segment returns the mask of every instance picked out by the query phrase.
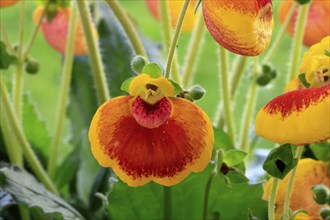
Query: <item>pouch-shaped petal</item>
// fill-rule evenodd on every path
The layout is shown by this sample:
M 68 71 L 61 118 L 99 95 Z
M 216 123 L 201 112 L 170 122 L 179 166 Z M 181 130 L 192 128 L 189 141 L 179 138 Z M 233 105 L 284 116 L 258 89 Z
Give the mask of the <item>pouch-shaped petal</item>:
M 202 2 L 204 18 L 208 29 L 213 38 L 223 47 L 235 53 L 248 56 L 256 56 L 263 52 L 268 46 L 271 38 L 273 26 L 272 5 L 271 0 L 244 0 L 240 1 L 226 0 L 203 0 Z
M 330 83 L 318 88 L 310 88 L 288 92 L 275 98 L 272 100 L 258 112 L 256 119 L 256 134 L 267 139 L 280 144 L 284 144 L 288 143 L 296 146 L 324 141 L 330 138 Z
M 321 219 L 319 215 L 320 208 L 327 206 L 325 205 L 320 205 L 315 202 L 313 198 L 313 194 L 311 189 L 314 185 L 323 184 L 330 187 L 330 182 L 329 180 L 330 176 L 327 170 L 328 164 L 322 161 L 318 161 L 308 158 L 304 159 L 301 159 L 298 163 L 294 181 L 293 183 L 290 207 L 292 211 L 303 209 L 308 212 L 309 219 Z M 279 183 L 278 187 L 276 199 L 276 219 L 280 219 L 283 209 L 285 198 L 287 191 L 287 186 L 289 181 L 290 173 Z M 268 200 L 270 196 L 271 188 L 273 180 L 274 179 L 270 179 L 264 186 L 264 190 L 263 199 Z M 303 220 L 303 218 L 294 218 L 298 220 Z
M 112 167 L 114 171 L 121 180 L 132 186 L 139 186 L 147 183 L 151 180 L 163 185 L 170 186 L 178 183 L 192 172 L 200 172 L 206 167 L 210 160 L 212 152 L 212 146 L 214 141 L 212 125 L 206 114 L 199 107 L 188 101 L 180 98 L 166 98 L 171 105 L 171 113 L 167 120 L 156 127 L 150 128 L 142 126 L 139 122 L 132 114 L 132 103 L 138 98 L 131 96 L 122 96 L 110 100 L 102 105 L 97 111 L 91 123 L 89 134 L 89 138 L 92 150 L 94 156 L 101 166 L 106 167 Z M 152 109 L 160 106 L 147 104 L 145 117 L 151 114 L 158 115 L 159 111 L 163 118 L 164 114 L 158 109 Z

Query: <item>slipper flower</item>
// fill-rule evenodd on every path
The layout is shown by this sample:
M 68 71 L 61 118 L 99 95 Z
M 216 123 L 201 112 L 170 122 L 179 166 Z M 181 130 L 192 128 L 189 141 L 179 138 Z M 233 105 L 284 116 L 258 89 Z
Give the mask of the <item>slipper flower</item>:
M 193 0 L 189 2 L 188 8 L 183 22 L 182 29 L 180 29 L 184 32 L 191 32 L 193 29 L 196 22 L 197 17 L 194 10 L 195 10 L 195 6 L 196 2 L 197 1 Z M 180 15 L 181 9 L 184 3 L 184 0 L 178 0 L 174 1 L 172 0 L 168 0 L 169 10 L 171 20 L 171 24 L 174 29 L 176 25 Z M 151 13 L 153 17 L 154 17 L 158 20 L 160 20 L 159 4 L 159 0 L 145 0 L 146 5 L 148 9 Z
M 3 8 L 11 6 L 17 3 L 19 0 L 0 0 L 0 8 Z
M 307 210 L 309 219 L 321 219 L 319 212 L 322 207 L 326 207 L 326 205 L 320 205 L 314 201 L 313 197 L 313 193 L 311 188 L 316 185 L 322 184 L 330 187 L 328 168 L 328 163 L 322 161 L 318 161 L 308 158 L 299 160 L 293 184 L 291 198 L 290 207 L 292 211 L 302 209 Z M 290 173 L 279 183 L 278 187 L 276 199 L 276 219 L 280 219 L 283 209 Z M 271 179 L 264 185 L 264 190 L 263 199 L 268 200 L 270 195 L 273 179 Z M 296 216 L 295 220 L 296 219 L 303 219 Z
M 45 16 L 43 20 L 40 28 L 45 38 L 49 45 L 62 54 L 66 53 L 65 52 L 67 36 L 68 35 L 69 21 L 71 10 L 70 8 L 59 8 L 55 17 L 49 22 Z M 80 18 L 81 17 L 77 17 L 76 27 L 76 31 L 74 45 L 74 55 L 86 55 L 88 52 L 88 50 L 85 39 L 82 24 Z M 36 25 L 42 14 L 45 9 L 44 6 L 40 6 L 35 9 L 33 16 L 33 20 Z M 97 31 L 95 26 L 93 24 L 93 32 L 97 37 Z
M 328 0 L 312 0 L 311 3 L 308 14 L 307 21 L 305 28 L 304 36 L 303 41 L 304 45 L 310 46 L 320 41 L 324 37 L 330 34 L 330 5 Z M 294 1 L 292 0 L 282 0 L 279 9 L 279 21 L 282 25 Z M 296 9 L 292 17 L 286 30 L 291 37 L 293 35 L 298 13 L 298 9 Z
M 133 79 L 129 87 L 130 96 L 122 96 L 111 99 L 103 104 L 97 111 L 92 120 L 89 132 L 89 138 L 93 155 L 102 167 L 111 167 L 119 178 L 130 186 L 140 186 L 152 181 L 167 186 L 175 185 L 180 182 L 192 172 L 201 172 L 210 162 L 214 140 L 213 131 L 209 118 L 198 106 L 187 100 L 174 97 L 174 89 L 171 83 L 164 77 L 154 78 L 146 74 L 141 74 Z
M 256 56 L 263 52 L 268 46 L 271 38 L 273 26 L 272 4 L 271 0 L 245 0 L 241 1 L 225 0 L 220 1 L 212 0 L 202 0 L 204 19 L 207 27 L 210 33 L 216 41 L 223 47 L 235 53 L 247 56 Z
M 310 88 L 288 92 L 277 97 L 272 100 L 258 112 L 256 119 L 256 134 L 267 139 L 280 144 L 284 144 L 288 143 L 297 146 L 324 141 L 330 138 L 330 83 L 318 88 Z
M 330 36 L 324 38 L 318 43 L 313 45 L 309 50 L 305 52 L 300 66 L 299 73 L 305 73 L 306 80 L 310 85 L 310 87 L 318 87 L 327 83 L 330 81 L 330 59 L 329 55 L 326 55 L 326 51 L 330 52 Z

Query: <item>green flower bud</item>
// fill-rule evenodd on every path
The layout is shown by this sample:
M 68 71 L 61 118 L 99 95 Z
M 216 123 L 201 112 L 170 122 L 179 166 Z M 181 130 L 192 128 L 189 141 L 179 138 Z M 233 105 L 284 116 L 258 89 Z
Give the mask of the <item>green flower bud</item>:
M 329 189 L 324 185 L 316 185 L 312 187 L 313 197 L 315 201 L 319 204 L 326 204 L 327 197 L 329 196 Z
M 270 83 L 270 82 L 272 78 L 270 76 L 266 75 L 262 75 L 257 78 L 256 83 L 261 86 L 265 86 Z
M 140 55 L 138 55 L 134 57 L 133 58 L 131 62 L 131 67 L 133 71 L 139 74 L 140 72 L 141 74 L 144 67 L 148 62 L 146 58 Z
M 198 100 L 201 99 L 204 95 L 206 91 L 207 90 L 203 89 L 200 85 L 194 85 L 189 89 L 189 93 L 190 97 L 194 100 Z
M 30 74 L 36 74 L 39 70 L 39 63 L 35 60 L 30 60 L 26 63 L 25 70 L 26 72 Z
M 326 220 L 330 218 L 330 209 L 328 208 L 321 208 L 319 213 L 322 218 L 322 219 Z

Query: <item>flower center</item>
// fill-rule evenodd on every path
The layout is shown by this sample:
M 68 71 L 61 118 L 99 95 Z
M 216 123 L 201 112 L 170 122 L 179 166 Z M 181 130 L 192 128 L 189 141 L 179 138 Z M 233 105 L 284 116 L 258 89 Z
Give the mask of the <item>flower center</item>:
M 167 121 L 171 114 L 172 107 L 170 102 L 166 97 L 162 98 L 157 102 L 153 104 L 148 103 L 138 96 L 133 101 L 131 107 L 131 112 L 134 118 L 137 122 L 139 124 L 144 127 L 149 128 L 154 128 L 158 127 Z M 152 89 L 148 91 L 153 91 Z

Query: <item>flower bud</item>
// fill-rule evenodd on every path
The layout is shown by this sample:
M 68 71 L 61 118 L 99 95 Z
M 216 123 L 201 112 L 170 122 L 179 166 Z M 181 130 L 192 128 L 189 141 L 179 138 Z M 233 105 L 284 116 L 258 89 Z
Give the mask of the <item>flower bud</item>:
M 319 213 L 322 218 L 322 219 L 327 220 L 329 220 L 330 218 L 330 209 L 328 208 L 321 208 L 320 211 L 320 213 Z
M 134 56 L 131 62 L 131 67 L 133 71 L 139 74 L 140 72 L 141 74 L 144 67 L 148 62 L 146 58 L 140 55 L 135 55 L 137 56 Z
M 39 65 L 38 61 L 34 60 L 30 60 L 26 63 L 25 70 L 26 72 L 30 74 L 36 74 L 39 70 Z
M 324 185 L 316 185 L 312 187 L 313 197 L 315 201 L 319 204 L 325 204 L 326 202 L 326 200 L 329 195 L 329 189 Z
M 202 98 L 206 92 L 206 90 L 199 85 L 193 85 L 189 90 L 189 96 L 194 100 L 198 100 Z

